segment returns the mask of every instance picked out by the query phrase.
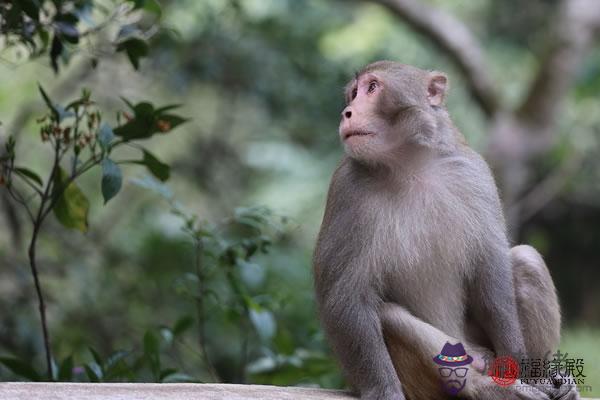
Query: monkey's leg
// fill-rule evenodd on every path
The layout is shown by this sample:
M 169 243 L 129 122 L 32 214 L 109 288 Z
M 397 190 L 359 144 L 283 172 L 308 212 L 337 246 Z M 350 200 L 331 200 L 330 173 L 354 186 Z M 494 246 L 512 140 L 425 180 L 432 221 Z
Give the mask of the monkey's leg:
M 561 315 L 556 290 L 548 269 L 540 254 L 532 246 L 520 245 L 512 248 L 510 253 L 513 266 L 513 273 L 518 312 L 528 356 L 531 359 L 542 359 L 549 357 L 557 351 L 560 340 Z M 540 386 L 551 398 L 570 399 L 575 399 L 579 397 L 574 385 L 564 384 L 559 389 L 550 385 Z
M 462 341 L 448 335 L 431 325 L 416 317 L 402 307 L 394 303 L 385 303 L 380 310 L 380 316 L 387 347 L 403 387 L 407 399 L 416 400 L 444 399 L 449 397 L 442 391 L 438 367 L 433 360 L 447 341 L 453 344 Z M 488 350 L 463 341 L 468 354 L 474 358 L 474 362 L 466 367 L 470 370 L 467 374 L 465 387 L 458 393 L 458 397 L 475 400 L 505 400 L 509 399 L 530 400 L 548 400 L 548 396 L 531 386 L 518 383 L 507 387 L 498 386 L 486 373 L 485 369 L 484 358 L 492 353 Z
M 320 302 L 320 314 L 331 345 L 339 360 L 348 379 L 352 385 L 359 393 L 362 400 L 405 400 L 402 389 L 385 344 L 378 314 L 378 308 L 374 300 L 369 300 L 368 295 L 363 295 L 348 290 L 342 291 L 334 291 L 335 296 L 330 294 L 328 298 Z

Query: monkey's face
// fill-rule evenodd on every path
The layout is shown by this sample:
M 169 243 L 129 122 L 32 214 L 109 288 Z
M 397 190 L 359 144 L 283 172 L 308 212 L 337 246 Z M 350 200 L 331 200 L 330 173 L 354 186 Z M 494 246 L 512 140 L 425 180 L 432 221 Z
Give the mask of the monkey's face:
M 342 118 L 339 129 L 339 134 L 346 151 L 351 157 L 368 160 L 385 149 L 385 145 L 389 136 L 390 125 L 380 114 L 379 110 L 383 92 L 387 89 L 381 75 L 374 73 L 367 73 L 360 76 L 351 83 L 346 94 L 347 107 L 342 112 Z
M 393 62 L 379 62 L 367 66 L 346 88 L 346 106 L 342 112 L 342 117 L 339 128 L 339 135 L 347 154 L 354 159 L 369 162 L 384 162 L 399 155 L 398 149 L 411 142 L 419 143 L 417 136 L 426 135 L 436 127 L 432 111 L 442 103 L 445 86 L 445 76 Z M 443 87 L 436 86 L 443 78 Z

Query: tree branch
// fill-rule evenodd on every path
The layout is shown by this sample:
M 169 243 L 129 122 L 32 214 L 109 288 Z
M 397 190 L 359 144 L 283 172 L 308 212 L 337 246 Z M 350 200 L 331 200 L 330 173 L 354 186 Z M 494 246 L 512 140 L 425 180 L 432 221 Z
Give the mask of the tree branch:
M 524 223 L 535 215 L 551 202 L 555 198 L 560 194 L 566 185 L 584 161 L 583 155 L 577 153 L 566 161 L 562 165 L 558 167 L 534 187 L 522 198 L 512 205 L 507 213 L 519 213 L 520 222 Z
M 424 35 L 445 52 L 457 66 L 464 76 L 468 84 L 470 93 L 488 117 L 492 117 L 499 109 L 499 99 L 487 66 L 483 52 L 480 45 L 466 26 L 456 18 L 436 8 L 429 6 L 418 0 L 371 0 L 386 7 L 417 31 Z
M 545 57 L 540 63 L 540 69 L 523 103 L 517 112 L 519 119 L 544 136 L 551 135 L 556 123 L 559 110 L 572 84 L 586 54 L 592 46 L 595 37 L 600 31 L 600 3 L 596 0 L 563 0 L 558 10 L 557 18 L 554 22 L 554 31 L 549 42 L 550 46 Z

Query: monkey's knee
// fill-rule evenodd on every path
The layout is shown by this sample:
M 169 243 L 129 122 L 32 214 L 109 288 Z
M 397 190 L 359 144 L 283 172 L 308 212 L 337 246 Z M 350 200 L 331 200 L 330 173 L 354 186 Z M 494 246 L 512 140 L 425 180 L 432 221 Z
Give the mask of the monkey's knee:
M 520 245 L 512 248 L 510 252 L 513 266 L 513 274 L 516 298 L 520 322 L 522 329 L 529 357 L 541 358 L 551 351 L 555 351 L 560 341 L 560 310 L 556 290 L 548 269 L 540 254 L 532 246 Z

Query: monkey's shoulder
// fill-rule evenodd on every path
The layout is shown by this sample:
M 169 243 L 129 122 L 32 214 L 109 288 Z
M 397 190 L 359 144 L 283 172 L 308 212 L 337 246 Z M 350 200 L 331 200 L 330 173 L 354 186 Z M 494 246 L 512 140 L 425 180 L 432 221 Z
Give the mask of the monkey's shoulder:
M 466 198 L 470 196 L 495 199 L 498 198 L 497 187 L 490 169 L 486 161 L 475 151 L 469 150 L 458 154 L 446 157 L 442 157 L 432 164 L 428 174 L 432 180 L 438 182 L 451 192 L 455 192 Z

